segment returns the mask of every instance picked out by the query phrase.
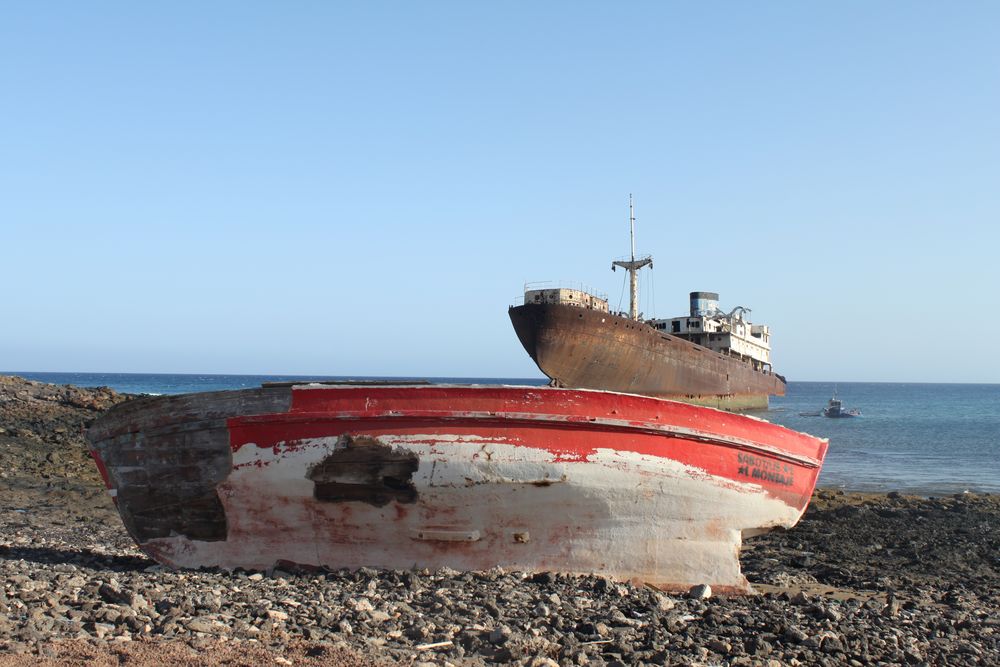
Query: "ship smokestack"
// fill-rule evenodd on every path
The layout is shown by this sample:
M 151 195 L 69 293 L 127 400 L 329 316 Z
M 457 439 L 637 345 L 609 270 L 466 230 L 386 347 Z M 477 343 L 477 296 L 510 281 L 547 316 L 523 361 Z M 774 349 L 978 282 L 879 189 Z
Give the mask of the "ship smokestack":
M 698 291 L 690 293 L 690 315 L 693 317 L 701 317 L 710 316 L 718 311 L 719 294 L 711 292 Z

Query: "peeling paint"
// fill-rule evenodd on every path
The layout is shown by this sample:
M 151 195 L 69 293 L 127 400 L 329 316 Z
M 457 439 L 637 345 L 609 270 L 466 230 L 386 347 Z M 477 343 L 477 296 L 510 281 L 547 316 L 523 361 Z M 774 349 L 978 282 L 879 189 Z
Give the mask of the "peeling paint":
M 401 503 L 412 503 L 416 501 L 417 493 L 411 479 L 419 464 L 418 457 L 412 452 L 399 447 L 394 448 L 368 436 L 353 436 L 345 434 L 339 438 L 334 451 L 308 469 L 307 477 L 314 482 L 314 498 L 326 502 L 342 502 L 355 501 L 369 503 L 376 506 L 383 506 L 393 501 Z

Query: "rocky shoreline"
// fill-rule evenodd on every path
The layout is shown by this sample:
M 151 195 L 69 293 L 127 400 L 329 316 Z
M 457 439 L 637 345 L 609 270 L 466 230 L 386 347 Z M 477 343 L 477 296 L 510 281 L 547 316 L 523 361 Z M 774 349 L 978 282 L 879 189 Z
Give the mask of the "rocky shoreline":
M 0 666 L 28 664 L 266 664 L 603 665 L 678 664 L 733 665 L 1000 664 L 1000 496 L 966 494 L 943 498 L 852 494 L 820 489 L 798 527 L 751 539 L 743 546 L 742 567 L 760 595 L 736 597 L 677 596 L 601 578 L 495 571 L 468 573 L 449 571 L 268 572 L 170 571 L 145 557 L 128 537 L 86 451 L 82 430 L 105 409 L 129 398 L 108 390 L 61 387 L 0 376 L 0 596 Z

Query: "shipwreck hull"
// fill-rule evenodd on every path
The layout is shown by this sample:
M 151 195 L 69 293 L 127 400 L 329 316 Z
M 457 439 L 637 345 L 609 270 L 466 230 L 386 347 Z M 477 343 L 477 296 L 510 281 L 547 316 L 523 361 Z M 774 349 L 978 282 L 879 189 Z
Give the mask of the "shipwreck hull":
M 707 582 L 722 590 L 747 591 L 738 556 L 743 535 L 796 524 L 811 497 L 827 442 L 758 420 L 676 402 L 613 393 L 545 388 L 466 386 L 395 386 L 361 387 L 306 385 L 135 400 L 108 413 L 88 431 L 94 457 L 130 533 L 145 553 L 168 566 L 264 569 L 275 566 L 487 569 L 496 566 L 532 571 L 595 573 L 674 589 Z
M 521 343 L 541 371 L 560 386 L 636 393 L 731 410 L 767 408 L 769 395 L 785 395 L 785 382 L 779 375 L 755 370 L 749 364 L 655 329 L 643 323 L 597 310 L 562 304 L 527 304 L 510 308 L 509 315 Z

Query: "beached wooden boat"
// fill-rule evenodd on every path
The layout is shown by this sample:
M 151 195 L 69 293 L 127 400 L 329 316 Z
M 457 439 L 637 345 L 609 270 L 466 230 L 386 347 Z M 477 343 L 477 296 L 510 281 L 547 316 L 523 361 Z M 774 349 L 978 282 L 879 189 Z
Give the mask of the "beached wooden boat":
M 434 385 L 304 385 L 138 399 L 107 412 L 88 432 L 93 454 L 130 534 L 147 554 L 167 566 L 265 569 L 277 566 L 487 569 L 496 566 L 533 571 L 595 573 L 672 588 L 707 582 L 718 590 L 748 590 L 737 559 L 743 536 L 795 524 L 807 506 L 826 451 L 826 441 L 746 416 L 655 398 L 610 392 L 537 387 Z

